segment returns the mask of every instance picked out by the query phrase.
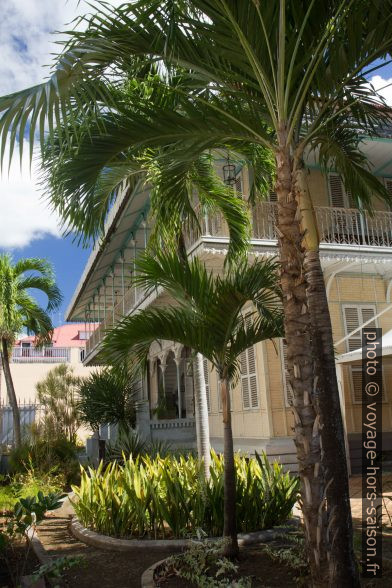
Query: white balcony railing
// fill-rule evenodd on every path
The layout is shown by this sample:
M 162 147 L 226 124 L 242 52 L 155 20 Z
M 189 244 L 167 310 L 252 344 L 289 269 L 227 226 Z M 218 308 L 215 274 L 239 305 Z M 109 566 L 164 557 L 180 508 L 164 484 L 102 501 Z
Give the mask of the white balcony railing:
M 341 245 L 359 245 L 377 247 L 392 247 L 392 212 L 376 211 L 373 216 L 355 209 L 328 207 L 315 207 L 316 216 L 320 235 L 320 242 Z M 260 202 L 253 207 L 251 216 L 252 228 L 252 239 L 269 240 L 276 240 L 277 206 L 276 202 Z M 186 239 L 188 248 L 202 237 L 228 238 L 228 230 L 226 222 L 220 213 L 199 216 L 200 228 L 194 228 L 189 231 Z
M 315 211 L 320 235 L 321 243 L 348 246 L 392 247 L 392 212 L 382 211 L 375 212 L 373 216 L 355 209 L 328 207 L 315 207 Z M 125 294 L 124 298 L 118 302 L 113 311 L 107 311 L 107 317 L 93 333 L 86 343 L 86 358 L 97 347 L 104 337 L 105 331 L 139 305 L 147 297 L 142 289 L 131 286 Z M 277 204 L 273 202 L 259 202 L 253 207 L 251 216 L 252 230 L 252 239 L 263 241 L 277 241 Z M 186 245 L 189 249 L 201 238 L 228 239 L 228 230 L 227 225 L 222 215 L 218 212 L 211 214 L 199 214 L 199 227 L 188 228 L 186 234 Z
M 131 286 L 126 292 L 124 296 L 114 307 L 114 313 L 112 309 L 107 310 L 107 316 L 93 332 L 86 342 L 86 358 L 99 344 L 103 339 L 105 335 L 105 331 L 110 329 L 115 324 L 124 316 L 126 315 L 141 302 L 146 296 L 144 290 L 139 287 Z
M 30 347 L 14 346 L 12 352 L 11 361 L 14 363 L 66 363 L 70 361 L 70 348 L 52 347 L 41 347 L 43 348 Z

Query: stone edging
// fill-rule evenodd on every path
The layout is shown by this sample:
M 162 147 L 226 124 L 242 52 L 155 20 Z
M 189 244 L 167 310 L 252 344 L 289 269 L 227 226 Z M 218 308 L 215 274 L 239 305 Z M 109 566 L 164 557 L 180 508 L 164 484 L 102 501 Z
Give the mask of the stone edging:
M 153 540 L 121 539 L 103 535 L 88 529 L 83 526 L 76 517 L 72 517 L 70 529 L 74 537 L 88 545 L 107 550 L 123 552 L 132 551 L 136 548 L 145 548 L 180 547 L 184 547 L 188 545 L 190 540 L 186 539 L 171 539 Z
M 79 540 L 89 545 L 103 549 L 122 552 L 132 551 L 136 548 L 165 548 L 167 547 L 180 548 L 186 547 L 191 541 L 190 539 L 165 539 L 157 540 L 147 539 L 143 540 L 131 539 L 121 539 L 103 535 L 88 529 L 83 526 L 76 517 L 73 517 L 71 522 L 70 529 L 73 535 Z M 282 527 L 278 530 L 272 529 L 238 535 L 238 542 L 240 546 L 245 546 L 270 541 L 278 535 L 288 529 L 298 525 L 298 521 L 293 519 L 287 523 L 287 527 Z

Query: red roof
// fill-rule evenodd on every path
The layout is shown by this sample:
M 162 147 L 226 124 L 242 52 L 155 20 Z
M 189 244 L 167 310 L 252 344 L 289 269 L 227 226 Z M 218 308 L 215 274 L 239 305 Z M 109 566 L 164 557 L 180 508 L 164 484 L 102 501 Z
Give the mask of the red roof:
M 52 343 L 53 347 L 85 347 L 86 339 L 80 338 L 80 333 L 90 332 L 88 327 L 90 326 L 90 331 L 94 330 L 98 325 L 85 325 L 85 323 L 70 323 L 54 328 Z M 34 343 L 35 337 L 33 336 L 27 336 L 16 341 L 16 345 L 20 345 L 23 342 L 30 342 Z

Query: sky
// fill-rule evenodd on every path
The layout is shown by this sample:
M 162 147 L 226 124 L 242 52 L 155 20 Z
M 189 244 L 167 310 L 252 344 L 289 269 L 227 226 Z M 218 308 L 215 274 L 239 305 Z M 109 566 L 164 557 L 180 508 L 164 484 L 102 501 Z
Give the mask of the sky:
M 22 257 L 45 257 L 51 261 L 55 270 L 58 284 L 62 292 L 64 299 L 61 309 L 53 315 L 52 319 L 55 325 L 63 323 L 66 309 L 82 273 L 90 251 L 80 248 L 72 242 L 72 238 L 63 239 L 56 215 L 52 214 L 45 201 L 45 195 L 39 187 L 36 166 L 30 171 L 29 162 L 25 160 L 21 170 L 18 158 L 14 157 L 9 174 L 7 168 L 0 177 L 0 250 L 12 253 L 15 259 Z M 74 18 L 91 10 L 85 2 L 77 0 L 8 0 L 1 3 L 0 36 L 0 95 L 5 95 L 41 82 L 47 74 L 43 66 L 51 63 L 51 54 L 57 50 L 54 40 L 58 38 L 52 32 L 70 29 L 69 25 Z M 39 298 L 41 304 L 45 301 Z
M 35 165 L 30 172 L 28 160 L 21 166 L 15 156 L 9 174 L 6 169 L 0 178 L 0 251 L 7 251 L 12 253 L 15 259 L 22 257 L 44 257 L 50 260 L 55 268 L 58 284 L 63 294 L 64 300 L 62 307 L 53 317 L 53 321 L 56 325 L 64 322 L 65 311 L 81 275 L 90 251 L 81 248 L 72 242 L 72 238 L 63 239 L 57 218 L 49 209 L 45 200 L 45 196 L 38 184 L 37 171 Z M 55 39 L 60 38 L 52 32 L 71 28 L 70 23 L 79 15 L 91 11 L 86 2 L 78 0 L 8 0 L 1 5 L 0 36 L 0 95 L 4 95 L 41 82 L 47 74 L 44 66 L 51 63 L 51 53 L 56 52 Z M 392 82 L 392 64 L 370 79 L 378 89 Z M 382 92 L 388 103 L 392 104 L 392 85 Z M 112 4 L 121 2 L 112 0 Z

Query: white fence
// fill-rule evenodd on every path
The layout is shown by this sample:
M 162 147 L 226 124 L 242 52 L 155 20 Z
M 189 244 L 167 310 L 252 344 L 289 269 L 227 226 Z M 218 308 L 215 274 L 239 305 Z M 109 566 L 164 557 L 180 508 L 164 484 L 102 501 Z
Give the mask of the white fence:
M 0 402 L 0 447 L 14 446 L 14 432 L 12 407 L 4 402 Z M 22 436 L 28 436 L 30 427 L 34 422 L 38 422 L 43 415 L 44 410 L 42 406 L 35 402 L 28 401 L 19 403 L 19 408 Z
M 14 363 L 66 363 L 70 361 L 70 348 L 52 347 L 44 347 L 40 348 L 32 347 L 14 346 L 12 352 L 11 361 Z

